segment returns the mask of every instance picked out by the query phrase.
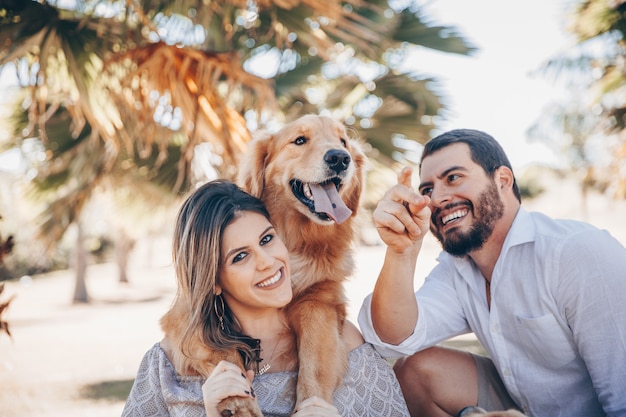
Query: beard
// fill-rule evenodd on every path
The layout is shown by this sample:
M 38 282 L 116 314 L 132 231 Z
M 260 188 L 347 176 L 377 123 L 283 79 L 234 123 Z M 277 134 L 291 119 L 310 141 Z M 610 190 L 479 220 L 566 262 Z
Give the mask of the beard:
M 440 242 L 444 250 L 454 256 L 458 257 L 462 257 L 475 250 L 482 248 L 485 243 L 492 233 L 495 226 L 496 221 L 502 217 L 504 212 L 504 205 L 498 193 L 496 183 L 492 180 L 487 187 L 479 196 L 477 204 L 472 209 L 475 220 L 468 231 L 464 232 L 451 230 L 444 236 L 435 225 L 434 216 L 431 221 L 431 231 Z M 455 205 L 448 205 L 446 209 L 453 207 Z

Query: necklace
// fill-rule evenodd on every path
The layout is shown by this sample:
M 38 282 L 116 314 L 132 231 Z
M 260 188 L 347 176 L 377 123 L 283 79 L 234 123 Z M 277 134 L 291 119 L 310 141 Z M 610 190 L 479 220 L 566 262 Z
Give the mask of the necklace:
M 256 373 L 257 376 L 263 375 L 265 373 L 271 368 L 271 362 L 273 358 L 276 351 L 278 345 L 279 345 L 283 335 L 286 332 L 280 332 L 279 335 L 278 339 L 270 357 L 266 362 Z

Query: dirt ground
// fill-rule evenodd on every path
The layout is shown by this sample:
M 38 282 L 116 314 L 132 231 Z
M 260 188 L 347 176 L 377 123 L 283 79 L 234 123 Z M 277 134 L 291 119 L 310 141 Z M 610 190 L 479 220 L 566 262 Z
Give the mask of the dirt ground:
M 92 298 L 90 305 L 72 305 L 73 271 L 61 271 L 14 283 L 5 287 L 5 294 L 17 294 L 6 317 L 11 326 L 12 340 L 0 334 L 0 417 L 52 417 L 119 416 L 143 353 L 161 337 L 157 321 L 168 307 L 174 292 L 174 284 L 170 268 L 148 268 L 132 271 L 132 284 L 118 284 L 115 266 L 111 264 L 91 265 L 88 270 L 88 289 Z
M 73 271 L 61 271 L 7 283 L 3 296 L 17 295 L 4 317 L 9 321 L 13 338 L 0 333 L 0 417 L 111 417 L 120 415 L 142 356 L 161 336 L 158 321 L 170 305 L 175 291 L 175 281 L 169 258 L 169 237 L 152 242 L 150 247 L 140 245 L 133 253 L 129 284 L 119 284 L 114 264 L 90 265 L 87 284 L 91 299 L 91 304 L 71 305 L 74 278 Z M 587 215 L 581 212 L 575 189 L 562 186 L 544 198 L 525 205 L 532 210 L 542 210 L 556 217 L 585 218 L 600 227 L 610 230 L 622 243 L 626 245 L 626 204 L 596 198 L 592 199 Z M 350 300 L 349 315 L 354 322 L 362 300 L 372 289 L 385 252 L 381 246 L 363 246 L 357 252 L 357 270 L 354 278 L 346 284 Z M 425 245 L 416 276 L 416 284 L 435 263 L 434 258 L 439 249 L 436 242 L 429 240 Z M 454 339 L 449 344 L 480 352 L 480 347 L 471 335 Z

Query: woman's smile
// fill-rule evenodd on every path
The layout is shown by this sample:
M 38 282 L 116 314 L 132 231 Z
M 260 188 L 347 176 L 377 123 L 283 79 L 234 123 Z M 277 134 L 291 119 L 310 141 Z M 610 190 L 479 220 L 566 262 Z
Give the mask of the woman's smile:
M 256 284 L 257 288 L 258 287 L 264 288 L 272 286 L 282 280 L 284 273 L 284 268 L 280 268 L 273 276 L 262 281 Z

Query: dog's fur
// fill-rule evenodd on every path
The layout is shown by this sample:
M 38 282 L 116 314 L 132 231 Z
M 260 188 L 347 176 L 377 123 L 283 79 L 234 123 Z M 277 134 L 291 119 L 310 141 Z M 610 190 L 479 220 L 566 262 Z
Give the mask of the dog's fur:
M 294 298 L 285 311 L 296 337 L 299 371 L 297 390 L 297 403 L 312 396 L 319 396 L 330 402 L 335 389 L 341 381 L 347 365 L 347 354 L 340 339 L 346 314 L 346 299 L 342 283 L 353 273 L 354 265 L 352 253 L 355 236 L 355 218 L 358 212 L 363 187 L 366 158 L 358 141 L 349 137 L 343 124 L 328 117 L 309 115 L 298 119 L 273 134 L 263 132 L 255 136 L 240 164 L 238 182 L 243 189 L 263 200 L 267 207 L 277 231 L 289 250 Z M 170 342 L 169 352 L 176 371 L 182 374 L 198 374 L 207 377 L 219 360 L 225 359 L 241 365 L 241 359 L 237 352 L 213 352 L 201 343 L 200 334 L 192 348 L 192 357 L 183 354 L 178 347 L 182 332 L 178 324 L 187 320 L 188 313 L 184 307 L 184 300 L 177 300 L 160 324 Z M 324 214 L 314 212 L 310 194 L 308 205 L 298 198 L 310 184 L 320 184 L 334 182 L 345 205 L 352 213 L 347 219 L 336 222 Z M 262 417 L 256 402 L 233 396 L 220 403 L 220 410 L 230 410 L 232 415 Z
M 527 417 L 517 410 L 511 409 L 504 411 L 496 411 L 488 412 L 478 407 L 472 407 L 472 410 L 468 410 L 461 414 L 464 417 Z

